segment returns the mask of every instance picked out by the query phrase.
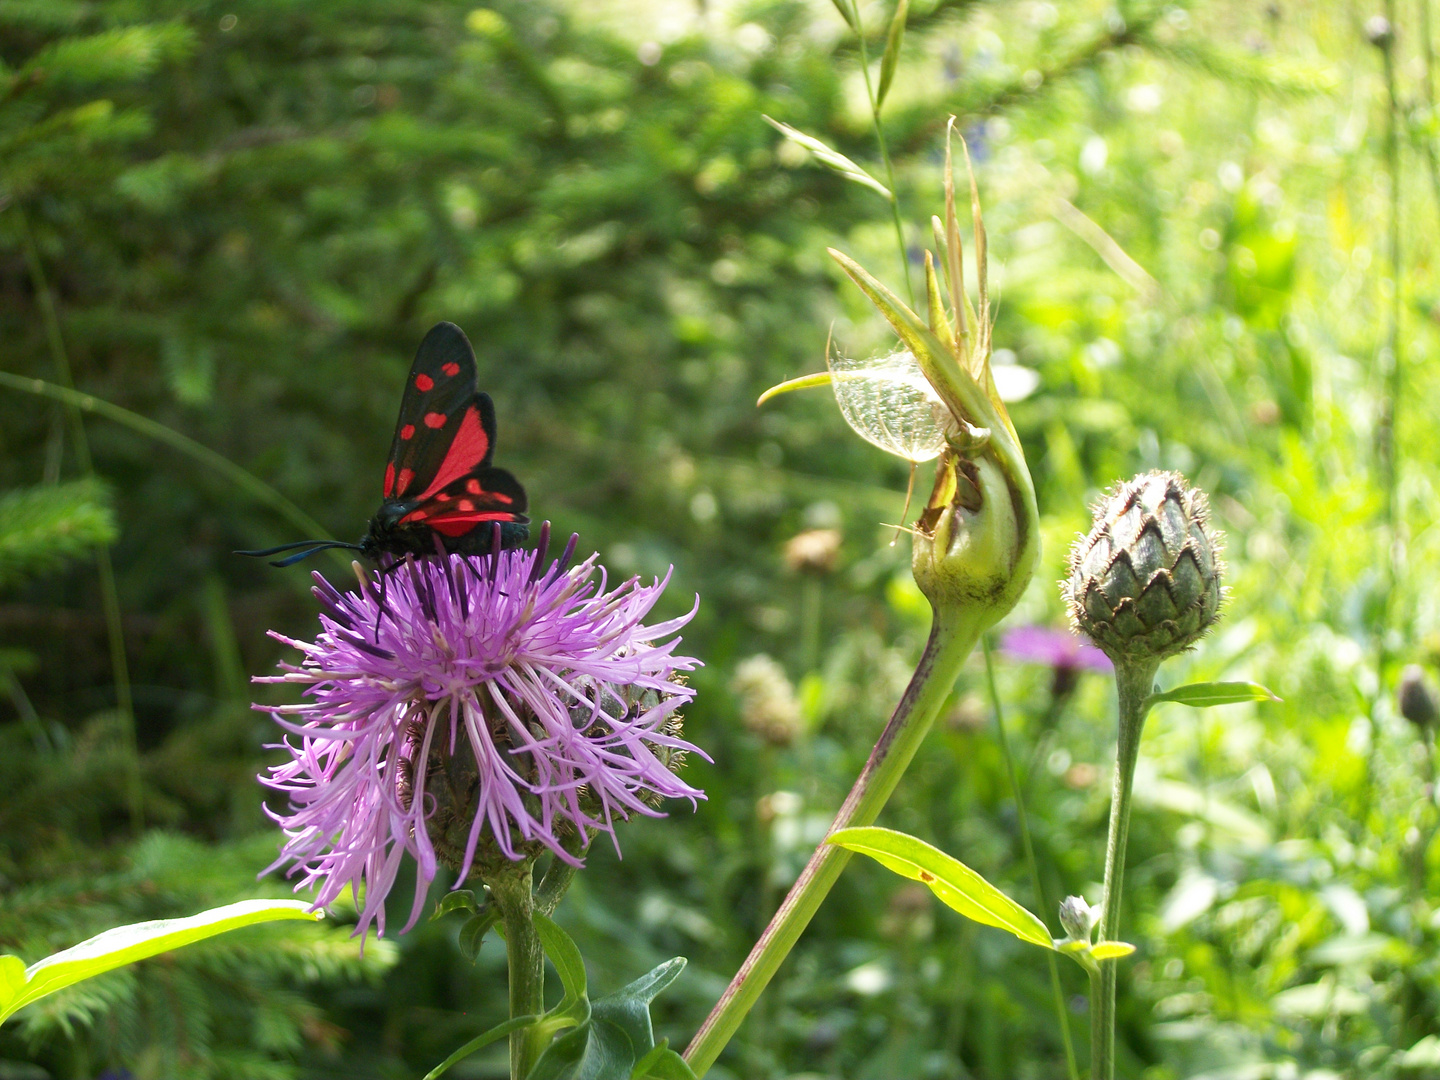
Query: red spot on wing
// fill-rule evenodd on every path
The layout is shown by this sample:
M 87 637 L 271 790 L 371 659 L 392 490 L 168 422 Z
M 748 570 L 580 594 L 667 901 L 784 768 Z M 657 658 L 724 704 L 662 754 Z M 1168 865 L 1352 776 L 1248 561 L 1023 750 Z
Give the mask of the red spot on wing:
M 504 512 L 490 512 L 479 511 L 470 513 L 452 512 L 421 520 L 428 526 L 441 534 L 452 537 L 463 535 L 478 525 L 493 522 L 505 522 L 515 520 L 515 515 Z M 401 520 L 407 522 L 417 517 L 418 511 Z
M 432 480 L 420 497 L 424 499 L 431 497 L 476 468 L 486 457 L 490 448 L 489 439 L 480 420 L 477 408 L 473 404 L 467 408 L 459 428 L 451 441 L 445 457 Z M 428 414 L 425 423 L 430 424 L 431 417 L 440 414 Z
M 399 473 L 395 491 L 395 495 L 401 495 L 405 493 L 414 477 L 414 473 L 412 469 L 408 468 L 402 468 Z
M 476 479 L 473 478 L 467 481 L 466 490 L 472 494 L 481 494 L 483 489 L 481 483 Z
M 433 412 L 425 413 L 424 420 L 425 425 L 432 429 L 439 429 L 445 425 L 447 418 L 443 413 Z
M 412 438 L 415 432 L 415 428 L 413 424 L 405 424 L 400 431 L 400 438 L 403 440 L 408 440 Z
M 395 464 L 392 462 L 387 464 L 384 480 L 383 493 L 383 497 L 390 498 L 394 490 L 396 477 L 395 472 Z
M 415 385 L 422 392 L 428 392 L 434 387 L 434 380 L 427 374 L 421 373 L 416 376 Z
M 467 512 L 473 512 L 475 509 L 475 505 L 473 501 L 468 499 L 462 499 L 456 504 L 459 510 Z
M 460 369 L 459 365 L 453 362 L 448 362 L 442 366 L 441 370 L 448 376 L 453 377 L 459 373 Z

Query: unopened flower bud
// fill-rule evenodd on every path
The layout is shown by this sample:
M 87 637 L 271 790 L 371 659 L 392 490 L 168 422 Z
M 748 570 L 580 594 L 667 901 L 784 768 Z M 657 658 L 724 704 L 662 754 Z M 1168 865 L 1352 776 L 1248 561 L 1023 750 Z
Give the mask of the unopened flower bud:
M 835 569 L 842 540 L 841 531 L 831 528 L 805 530 L 791 538 L 784 546 L 784 560 L 787 568 L 794 572 L 829 573 Z
M 738 663 L 730 688 L 740 696 L 742 721 L 746 728 L 770 745 L 780 747 L 790 746 L 803 731 L 803 715 L 792 685 L 780 664 L 766 654 L 758 654 Z
M 1209 529 L 1206 497 L 1174 472 L 1151 472 L 1120 485 L 1097 506 L 1093 530 L 1072 548 L 1070 578 L 1061 586 L 1074 624 L 1117 664 L 1127 661 L 1157 661 L 1190 647 L 1215 622 L 1222 596 L 1218 537 Z
M 1369 42 L 1376 47 L 1383 49 L 1388 49 L 1394 41 L 1394 29 L 1390 21 L 1383 16 L 1377 14 L 1367 19 L 1364 25 L 1364 31 Z
M 1072 940 L 1089 943 L 1091 939 L 1091 932 L 1094 922 L 1094 914 L 1086 901 L 1078 896 L 1068 896 L 1059 906 L 1059 916 L 1062 927 Z
M 1440 711 L 1424 676 L 1423 670 L 1419 665 L 1411 664 L 1403 670 L 1398 690 L 1398 705 L 1403 717 L 1421 729 L 1427 729 L 1434 724 Z

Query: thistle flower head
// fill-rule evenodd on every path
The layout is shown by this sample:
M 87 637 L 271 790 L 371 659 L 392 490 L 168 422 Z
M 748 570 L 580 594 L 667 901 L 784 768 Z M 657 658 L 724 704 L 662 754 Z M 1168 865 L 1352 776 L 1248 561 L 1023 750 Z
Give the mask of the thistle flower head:
M 1151 472 L 1119 485 L 1096 506 L 1093 529 L 1072 548 L 1070 577 L 1061 586 L 1074 624 L 1118 665 L 1130 660 L 1157 661 L 1191 647 L 1215 622 L 1222 597 L 1218 536 L 1209 526 L 1206 496 L 1174 472 Z
M 316 886 L 315 908 L 328 905 L 350 885 L 364 898 L 358 933 L 385 929 L 384 903 L 407 851 L 417 863 L 417 885 L 407 930 L 418 917 L 440 861 L 455 868 L 462 882 L 474 866 L 484 878 L 486 862 L 531 858 L 547 848 L 570 863 L 592 835 L 633 814 L 660 816 L 653 804 L 665 797 L 704 798 L 673 771 L 692 746 L 679 737 L 679 711 L 694 695 L 682 676 L 699 662 L 676 654 L 677 632 L 693 614 L 651 625 L 643 624 L 669 579 L 646 585 L 633 578 L 610 590 L 595 556 L 569 567 L 574 537 L 563 557 L 546 565 L 544 546 L 475 558 L 452 554 L 394 565 L 382 573 L 359 571 L 359 590 L 340 593 L 317 573 L 314 592 L 322 608 L 319 633 L 312 643 L 272 635 L 302 651 L 303 662 L 261 682 L 301 684 L 307 702 L 267 708 L 284 730 L 287 758 L 260 779 L 289 798 L 289 809 L 271 814 L 287 835 L 278 861 L 305 886 Z

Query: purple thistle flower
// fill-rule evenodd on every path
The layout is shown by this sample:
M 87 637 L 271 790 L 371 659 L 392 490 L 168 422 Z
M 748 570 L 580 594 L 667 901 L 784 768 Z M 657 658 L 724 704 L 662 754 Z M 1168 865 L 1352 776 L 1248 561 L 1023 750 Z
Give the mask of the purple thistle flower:
M 418 919 L 439 859 L 458 869 L 457 885 L 488 852 L 515 861 L 549 849 L 572 865 L 581 862 L 562 842 L 608 832 L 633 813 L 659 817 L 658 798 L 704 798 L 671 771 L 693 746 L 678 737 L 678 712 L 694 695 L 681 676 L 699 662 L 674 653 L 677 632 L 695 613 L 650 626 L 642 625 L 670 578 L 645 586 L 635 577 L 609 591 L 596 555 L 567 570 L 577 537 L 559 560 L 544 567 L 546 528 L 536 551 L 508 550 L 478 558 L 450 554 L 392 566 L 382 574 L 358 571 L 360 590 L 341 594 L 316 572 L 321 631 L 312 644 L 271 634 L 305 654 L 300 667 L 282 664 L 284 674 L 255 681 L 305 684 L 306 703 L 265 708 L 285 730 L 289 760 L 270 769 L 261 782 L 289 796 L 289 813 L 270 813 L 288 837 L 272 870 L 289 862 L 300 887 L 317 886 L 314 909 L 329 905 L 350 885 L 364 899 L 357 934 L 385 928 L 384 902 L 407 850 L 417 861 L 416 893 L 406 930 Z
M 1025 626 L 1011 629 L 1001 638 L 1000 651 L 1012 660 L 1041 664 L 1057 669 L 1064 669 L 1077 673 L 1083 669 L 1106 673 L 1113 671 L 1113 665 L 1103 652 L 1078 635 L 1070 631 L 1040 626 Z

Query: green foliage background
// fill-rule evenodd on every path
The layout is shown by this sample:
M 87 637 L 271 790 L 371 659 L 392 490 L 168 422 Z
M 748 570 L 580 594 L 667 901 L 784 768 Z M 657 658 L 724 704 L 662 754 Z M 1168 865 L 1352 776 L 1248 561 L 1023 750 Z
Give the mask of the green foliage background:
M 762 112 L 816 135 L 878 171 L 854 36 L 823 0 L 463 3 L 380 0 L 305 5 L 273 0 L 0 0 L 0 370 L 76 388 L 171 427 L 253 472 L 342 539 L 355 537 L 374 508 L 402 376 L 425 329 L 446 318 L 469 331 L 500 415 L 499 461 L 525 480 L 534 509 L 622 574 L 674 571 L 669 612 L 702 600 L 685 645 L 706 662 L 686 732 L 715 758 L 689 767 L 710 801 L 623 829 L 624 860 L 598 849 L 557 916 L 582 945 L 601 994 L 678 952 L 692 965 L 656 1008 L 660 1034 L 686 1042 L 817 841 L 902 688 L 927 626 L 902 543 L 891 547 L 907 470 L 850 435 L 823 392 L 753 407 L 765 386 L 819 368 L 828 330 L 852 354 L 891 348 L 882 328 L 823 253 L 834 244 L 899 285 L 887 205 L 781 144 Z M 1392 1 L 1394 101 L 1355 2 L 916 0 L 885 119 L 914 263 L 939 200 L 940 133 L 953 111 L 975 150 L 1001 301 L 995 341 L 1042 380 L 1012 411 L 1036 477 L 1047 534 L 1043 569 L 1010 624 L 1057 623 L 1064 554 L 1099 489 L 1146 467 L 1177 467 L 1208 490 L 1229 540 L 1231 598 L 1223 628 L 1161 678 L 1252 678 L 1276 689 L 1284 705 L 1156 712 L 1143 751 L 1126 923 L 1140 949 L 1122 976 L 1122 1075 L 1171 1078 L 1440 1076 L 1440 911 L 1431 756 L 1391 703 L 1401 665 L 1440 658 L 1437 568 L 1434 235 L 1440 200 L 1427 4 Z M 296 523 L 217 472 L 108 418 L 83 417 L 6 383 L 0 402 L 0 680 L 11 707 L 0 728 L 0 946 L 32 959 L 119 921 L 179 914 L 287 885 L 261 871 L 276 847 L 254 779 L 274 735 L 246 681 L 283 655 L 265 629 L 305 635 L 314 624 L 304 571 L 272 572 L 228 553 L 299 538 Z M 325 927 L 256 929 L 59 994 L 0 1033 L 0 1077 L 405 1077 L 421 1073 L 503 1014 L 503 957 L 492 942 L 468 965 L 445 919 L 359 953 L 340 911 Z M 1048 1080 L 1065 1069 L 1043 964 L 1006 935 L 966 924 L 875 866 L 854 864 L 713 1076 Z M 1065 893 L 1098 895 L 1114 693 L 1095 675 L 1055 702 L 1050 672 L 1010 661 L 999 673 L 1045 880 L 1044 904 L 1032 897 L 980 669 L 973 667 L 884 820 L 953 852 L 1049 919 Z M 786 569 L 783 544 L 807 527 L 842 531 L 838 565 L 811 576 Z M 762 740 L 764 707 L 799 723 L 788 746 Z M 892 4 L 862 7 L 875 58 Z M 499 1048 L 454 1075 L 503 1076 Z M 1065 971 L 1084 1059 L 1083 983 Z M 1396 274 L 1387 232 L 1396 211 L 1402 243 Z

